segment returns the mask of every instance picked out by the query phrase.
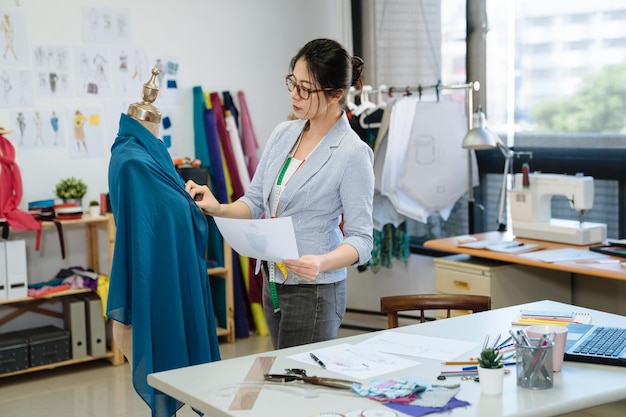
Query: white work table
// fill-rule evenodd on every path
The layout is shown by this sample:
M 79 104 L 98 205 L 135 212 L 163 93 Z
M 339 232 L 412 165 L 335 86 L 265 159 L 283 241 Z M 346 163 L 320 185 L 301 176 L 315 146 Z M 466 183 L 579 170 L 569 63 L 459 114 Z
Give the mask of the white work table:
M 339 343 L 358 343 L 379 333 L 375 332 L 319 343 L 241 357 L 152 374 L 148 376 L 148 384 L 204 413 L 210 417 L 280 417 L 313 416 L 323 412 L 346 412 L 358 409 L 390 409 L 381 404 L 351 392 L 307 385 L 313 391 L 308 391 L 290 384 L 278 385 L 271 383 L 255 386 L 261 390 L 251 410 L 229 410 L 235 394 L 244 384 L 246 376 L 257 357 L 275 357 L 271 373 L 284 373 L 284 368 L 305 368 L 309 375 L 350 379 L 343 375 L 287 358 L 296 353 L 306 352 Z M 461 389 L 456 398 L 469 402 L 471 406 L 456 408 L 445 415 L 456 417 L 554 416 L 619 400 L 626 399 L 626 367 L 621 367 L 565 362 L 561 372 L 555 374 L 553 389 L 536 391 L 518 388 L 516 384 L 515 366 L 510 367 L 512 372 L 504 378 L 503 394 L 498 396 L 481 395 L 479 383 L 471 381 L 462 381 L 457 377 L 450 377 L 444 382 L 436 380 L 441 370 L 460 369 L 460 366 L 444 366 L 439 359 L 411 358 L 421 363 L 394 373 L 382 375 L 376 378 L 396 378 L 408 376 L 425 377 L 434 384 L 461 383 Z M 593 323 L 626 327 L 626 317 L 549 301 L 539 301 L 485 312 L 386 330 L 418 335 L 475 342 L 477 349 L 447 360 L 467 360 L 469 356 L 477 355 L 486 335 L 508 335 L 512 320 L 518 315 L 521 308 L 561 311 L 565 309 L 591 313 Z

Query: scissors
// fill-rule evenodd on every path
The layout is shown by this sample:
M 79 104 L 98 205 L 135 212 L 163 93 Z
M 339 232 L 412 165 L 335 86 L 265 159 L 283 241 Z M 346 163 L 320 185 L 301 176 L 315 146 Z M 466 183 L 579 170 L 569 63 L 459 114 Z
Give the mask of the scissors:
M 271 382 L 286 383 L 296 381 L 301 381 L 306 383 L 340 389 L 352 389 L 353 384 L 360 384 L 354 381 L 342 379 L 330 378 L 313 376 L 309 376 L 306 374 L 306 370 L 299 368 L 293 368 L 291 369 L 285 369 L 286 373 L 284 374 L 264 374 L 265 381 Z

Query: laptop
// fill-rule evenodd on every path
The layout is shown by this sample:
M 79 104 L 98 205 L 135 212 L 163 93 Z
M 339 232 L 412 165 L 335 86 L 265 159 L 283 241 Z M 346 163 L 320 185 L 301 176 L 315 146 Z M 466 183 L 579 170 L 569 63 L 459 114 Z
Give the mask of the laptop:
M 590 324 L 567 324 L 568 331 L 567 340 L 565 348 L 564 359 L 568 361 L 582 362 L 620 366 L 626 366 L 626 327 L 603 326 Z

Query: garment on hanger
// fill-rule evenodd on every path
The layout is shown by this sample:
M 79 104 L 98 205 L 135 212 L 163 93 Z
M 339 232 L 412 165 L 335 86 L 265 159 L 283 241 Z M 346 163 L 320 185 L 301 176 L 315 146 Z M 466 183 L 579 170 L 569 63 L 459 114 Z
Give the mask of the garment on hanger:
M 388 268 L 392 267 L 392 259 L 398 259 L 407 264 L 409 254 L 409 237 L 406 231 L 406 217 L 398 213 L 389 200 L 380 194 L 380 176 L 384 159 L 384 149 L 386 142 L 380 139 L 384 146 L 380 145 L 378 137 L 387 137 L 385 133 L 388 127 L 391 110 L 391 106 L 377 108 L 372 115 L 374 128 L 364 128 L 361 119 L 354 116 L 350 119 L 351 126 L 371 148 L 380 147 L 383 151 L 374 157 L 375 187 L 373 205 L 373 241 L 372 258 L 366 265 L 360 266 L 359 270 L 371 269 L 375 273 L 379 271 L 381 266 Z
M 437 212 L 445 221 L 448 217 L 454 205 L 467 191 L 467 174 L 468 152 L 460 146 L 467 129 L 467 122 L 462 104 L 455 101 L 445 101 L 435 102 L 421 101 L 417 105 L 406 149 L 403 154 L 401 167 L 397 181 L 397 188 L 405 192 L 407 196 L 430 212 Z M 477 173 L 473 179 L 477 184 L 478 178 Z
M 132 327 L 132 352 L 133 384 L 138 394 L 150 406 L 154 417 L 170 417 L 184 404 L 147 385 L 147 374 L 219 360 L 220 356 L 211 293 L 206 275 L 205 252 L 208 232 L 206 219 L 196 203 L 185 190 L 183 181 L 176 171 L 165 145 L 136 120 L 123 113 L 120 120 L 118 136 L 112 146 L 108 177 L 111 203 L 117 229 L 107 306 L 107 317 Z
M 381 193 L 389 198 L 398 212 L 425 224 L 429 216 L 436 213 L 446 220 L 455 202 L 466 192 L 467 151 L 462 149 L 461 143 L 466 130 L 460 126 L 465 124 L 462 112 L 457 111 L 459 103 L 426 101 L 413 97 L 405 97 L 393 106 L 381 185 Z M 472 181 L 477 184 L 479 178 L 475 174 Z M 476 166 L 476 161 L 472 157 L 472 163 Z

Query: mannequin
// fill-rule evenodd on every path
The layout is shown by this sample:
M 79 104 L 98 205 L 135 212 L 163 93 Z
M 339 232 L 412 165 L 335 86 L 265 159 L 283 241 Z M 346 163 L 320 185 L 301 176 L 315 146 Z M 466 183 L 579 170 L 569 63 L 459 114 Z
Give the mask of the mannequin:
M 153 104 L 159 91 L 155 81 L 159 71 L 154 68 L 150 80 L 143 86 L 143 100 L 129 106 L 127 114 L 121 113 L 117 137 L 112 147 L 108 175 L 110 200 L 116 227 L 116 238 L 107 301 L 107 315 L 113 322 L 113 337 L 132 367 L 132 377 L 135 390 L 152 410 L 152 417 L 170 417 L 184 404 L 147 385 L 147 375 L 151 373 L 219 360 L 220 356 L 212 298 L 207 273 L 205 257 L 209 231 L 206 218 L 193 199 L 185 190 L 185 184 L 175 168 L 172 158 L 165 145 L 157 136 L 162 115 Z
M 155 81 L 160 71 L 156 67 L 152 69 L 152 74 L 149 80 L 144 85 L 142 92 L 143 101 L 130 104 L 128 110 L 128 115 L 132 117 L 148 130 L 156 137 L 158 136 L 162 113 L 152 104 L 156 99 L 158 95 L 159 89 Z M 113 337 L 120 350 L 129 362 L 132 363 L 132 325 L 125 325 L 117 321 L 113 321 L 112 331 Z

